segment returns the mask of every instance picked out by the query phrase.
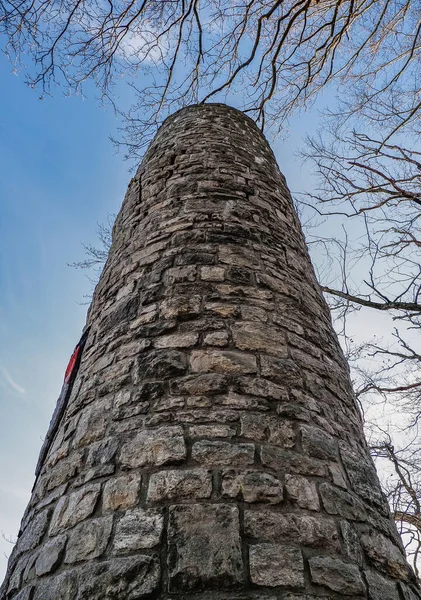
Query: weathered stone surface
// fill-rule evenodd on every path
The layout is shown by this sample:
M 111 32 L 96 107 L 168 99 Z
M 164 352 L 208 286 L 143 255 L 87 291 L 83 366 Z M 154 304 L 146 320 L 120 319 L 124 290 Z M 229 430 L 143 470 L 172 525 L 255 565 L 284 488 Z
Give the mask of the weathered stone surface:
M 279 447 L 271 445 L 266 445 L 261 447 L 261 456 L 262 464 L 277 471 L 324 477 L 326 474 L 326 464 L 320 461 L 295 452 L 289 452 L 284 450 Z
M 33 600 L 76 600 L 77 594 L 77 576 L 75 571 L 66 571 L 63 573 L 51 578 L 47 578 L 40 581 L 35 590 L 34 596 Z
M 150 477 L 147 498 L 149 502 L 171 501 L 194 500 L 210 498 L 212 491 L 212 476 L 211 472 L 203 469 L 189 469 L 185 470 L 170 470 L 153 473 Z
M 138 600 L 149 597 L 159 587 L 160 575 L 159 558 L 155 555 L 141 556 L 137 555 L 126 559 L 117 559 L 89 565 L 81 572 L 78 600 Z
M 153 379 L 160 380 L 167 379 L 184 374 L 186 370 L 186 358 L 184 353 L 174 350 L 156 350 L 144 353 L 139 357 L 134 375 L 134 379 L 135 383 L 143 381 L 145 379 Z
M 229 384 L 227 377 L 221 374 L 211 373 L 212 374 L 192 375 L 180 378 L 171 383 L 171 392 L 176 395 L 180 394 L 195 395 L 211 395 L 221 393 L 227 391 Z
M 234 587 L 243 581 L 243 562 L 241 550 L 238 509 L 234 506 L 221 504 L 205 505 L 195 505 L 170 507 L 168 536 L 169 550 L 168 560 L 170 583 L 170 591 L 178 591 L 182 592 L 215 589 L 221 590 Z
M 260 351 L 286 358 L 287 354 L 287 350 L 285 338 L 281 333 L 272 327 L 256 322 L 238 322 L 231 326 L 231 329 L 235 346 L 243 350 Z
M 15 596 L 14 600 L 32 600 L 33 596 L 34 590 L 33 586 L 27 586 L 16 596 Z
M 241 436 L 257 441 L 267 441 L 272 444 L 278 445 L 284 448 L 292 448 L 295 444 L 295 433 L 291 422 L 275 417 L 259 414 L 247 413 L 241 416 Z
M 360 521 L 365 521 L 367 517 L 365 508 L 359 500 L 349 493 L 343 490 L 334 487 L 327 483 L 322 483 L 319 487 L 319 491 L 322 499 L 323 505 L 327 513 L 333 515 L 339 515 L 348 519 Z
M 129 550 L 136 550 L 145 548 L 152 548 L 158 545 L 161 538 L 163 527 L 163 516 L 162 511 L 153 509 L 146 509 L 138 508 L 127 511 L 125 515 L 118 521 L 116 528 L 114 540 L 114 548 L 117 552 Z
M 69 539 L 66 550 L 65 563 L 69 564 L 92 559 L 102 556 L 106 550 L 111 534 L 113 522 L 113 517 L 109 516 L 95 519 L 91 519 L 79 524 L 70 532 Z
M 186 348 L 194 346 L 197 343 L 199 335 L 196 333 L 173 333 L 175 334 L 170 334 L 156 338 L 154 345 L 157 348 Z
M 223 347 L 227 345 L 229 336 L 228 337 L 228 332 L 224 331 L 218 331 L 206 334 L 204 338 L 204 343 L 211 346 L 216 346 Z
M 257 364 L 256 359 L 253 355 L 238 351 L 226 350 L 210 350 L 208 351 L 199 350 L 192 351 L 190 361 L 191 368 L 193 372 L 205 373 L 209 372 L 224 373 L 257 373 Z
M 346 555 L 358 565 L 361 565 L 363 561 L 363 554 L 361 545 L 360 540 L 360 534 L 356 528 L 353 524 L 347 521 L 341 521 L 340 525 L 343 541 L 344 550 Z
M 131 440 L 123 445 L 120 455 L 120 461 L 123 468 L 131 468 L 149 466 L 159 466 L 167 464 L 176 464 L 183 461 L 186 456 L 186 447 L 183 435 L 182 427 L 174 426 L 141 431 Z
M 86 519 L 93 513 L 99 497 L 101 485 L 97 484 L 91 484 L 84 487 L 79 490 L 61 498 L 58 502 L 52 518 L 49 533 L 53 536 L 72 527 L 78 523 Z
M 292 513 L 280 513 L 262 509 L 256 511 L 246 510 L 244 516 L 244 526 L 245 534 L 249 537 L 259 541 L 278 542 L 279 540 L 291 542 L 295 544 L 317 548 L 323 548 L 337 551 L 340 549 L 339 536 L 335 521 L 329 518 L 314 517 L 309 515 Z
M 236 434 L 236 430 L 234 427 L 227 425 L 219 425 L 200 425 L 190 426 L 189 431 L 191 438 L 228 438 L 232 437 Z
M 110 480 L 105 484 L 103 492 L 103 509 L 113 511 L 129 508 L 137 504 L 140 492 L 140 487 L 142 479 L 140 473 L 133 473 L 126 476 L 121 476 Z
M 272 504 L 277 504 L 281 502 L 283 498 L 283 487 L 281 482 L 273 476 L 265 472 L 248 470 L 241 471 L 231 470 L 224 470 L 222 473 L 222 495 L 226 497 L 238 499 L 249 503 L 260 502 L 266 502 Z
M 361 537 L 361 543 L 365 554 L 369 562 L 378 569 L 383 571 L 393 577 L 405 580 L 410 577 L 410 572 L 404 556 L 400 549 L 390 540 L 380 533 L 374 531 Z
M 51 511 L 49 510 L 44 510 L 44 511 L 35 516 L 32 521 L 28 524 L 22 535 L 18 539 L 15 550 L 14 550 L 16 557 L 23 553 L 34 549 L 39 545 L 47 529 L 49 518 Z
M 304 587 L 304 567 L 302 555 L 300 550 L 295 548 L 289 548 L 279 544 L 258 544 L 249 547 L 250 579 L 255 584 L 263 586 L 275 587 L 279 586 L 300 588 Z
M 311 580 L 316 584 L 323 586 L 347 596 L 362 595 L 365 593 L 365 586 L 359 570 L 355 565 L 347 563 L 337 558 L 329 557 L 311 557 L 309 561 Z
M 314 482 L 309 480 L 304 477 L 297 475 L 287 475 L 285 477 L 285 486 L 288 497 L 300 507 L 306 509 L 319 511 L 320 505 L 316 486 Z
M 303 451 L 311 456 L 324 460 L 335 460 L 337 457 L 336 445 L 334 439 L 319 428 L 307 426 L 301 426 L 301 438 Z
M 366 571 L 365 575 L 368 586 L 368 596 L 370 600 L 399 600 L 399 594 L 397 589 L 396 582 L 386 579 L 374 571 Z
M 225 465 L 236 465 L 240 466 L 253 464 L 255 449 L 253 444 L 243 443 L 231 443 L 223 441 L 212 441 L 204 440 L 193 444 L 192 451 L 192 457 L 196 462 L 210 466 Z
M 262 376 L 279 384 L 284 386 L 291 387 L 299 386 L 301 384 L 302 376 L 300 370 L 292 360 L 266 356 L 261 356 L 261 372 Z
M 97 402 L 82 413 L 77 426 L 73 442 L 74 446 L 77 447 L 91 443 L 103 437 L 105 433 L 108 421 L 108 416 L 107 414 L 111 407 L 111 402 L 108 398 L 98 402 Z
M 67 535 L 61 535 L 48 541 L 42 548 L 35 562 L 35 572 L 38 577 L 52 572 L 61 564 L 67 540 Z
M 381 506 L 388 506 L 381 492 L 379 481 L 370 457 L 366 457 L 352 450 L 349 446 L 342 442 L 340 448 L 341 457 L 353 489 L 363 498 L 371 502 L 376 503 Z

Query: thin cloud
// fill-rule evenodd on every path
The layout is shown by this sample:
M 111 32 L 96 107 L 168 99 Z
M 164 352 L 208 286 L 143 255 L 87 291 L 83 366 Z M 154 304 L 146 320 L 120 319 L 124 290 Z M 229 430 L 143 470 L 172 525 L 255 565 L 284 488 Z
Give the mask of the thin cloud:
M 13 379 L 10 374 L 6 369 L 4 366 L 0 365 L 0 374 L 5 382 L 16 392 L 20 395 L 24 395 L 26 392 L 26 390 L 16 382 Z

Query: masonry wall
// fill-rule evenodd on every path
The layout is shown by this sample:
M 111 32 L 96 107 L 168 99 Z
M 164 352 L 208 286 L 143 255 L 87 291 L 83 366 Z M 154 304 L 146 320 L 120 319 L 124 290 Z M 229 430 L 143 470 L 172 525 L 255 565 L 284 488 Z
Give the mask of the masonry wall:
M 415 600 L 420 598 L 370 459 L 344 359 L 331 325 L 328 309 L 320 293 L 288 190 L 268 144 L 250 119 L 225 105 L 203 105 L 186 108 L 169 118 L 158 132 L 129 188 L 115 226 L 111 252 L 87 317 L 91 329 L 67 409 L 34 489 L 0 596 L 2 600 L 137 600 L 149 598 L 221 600 L 326 600 L 344 598 L 379 600 Z

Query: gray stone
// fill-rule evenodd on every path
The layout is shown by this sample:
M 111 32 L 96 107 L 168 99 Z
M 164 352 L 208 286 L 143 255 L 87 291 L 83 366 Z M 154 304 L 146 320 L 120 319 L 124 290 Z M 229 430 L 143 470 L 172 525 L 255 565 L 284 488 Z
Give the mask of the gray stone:
M 131 441 L 130 439 L 122 448 L 120 455 L 120 461 L 123 468 L 132 468 L 150 466 L 159 466 L 169 464 L 176 464 L 182 462 L 186 456 L 186 447 L 183 435 L 183 431 L 182 427 L 176 426 L 140 431 Z
M 34 590 L 33 586 L 27 586 L 20 592 L 14 598 L 14 600 L 32 600 L 33 596 Z
M 129 558 L 121 558 L 89 565 L 80 573 L 80 584 L 78 600 L 138 600 L 149 597 L 159 587 L 160 579 L 160 568 L 158 555 L 141 556 L 137 555 Z
M 279 544 L 258 544 L 250 546 L 249 551 L 250 577 L 253 583 L 260 586 L 277 587 L 277 586 L 303 588 L 304 586 L 304 565 L 302 555 L 300 550 L 295 548 L 289 548 Z
M 349 479 L 354 490 L 363 498 L 373 503 L 383 506 L 387 505 L 382 493 L 377 475 L 373 464 L 370 458 L 354 451 L 345 443 L 341 441 L 340 446 L 341 457 Z M 387 513 L 389 508 L 386 508 Z
M 76 600 L 78 590 L 77 585 L 77 574 L 73 571 L 66 571 L 59 575 L 41 580 L 35 588 L 34 600 Z
M 189 469 L 187 470 L 169 470 L 151 474 L 148 488 L 147 499 L 149 502 L 172 501 L 177 501 L 197 499 L 205 499 L 210 497 L 212 492 L 212 476 L 211 472 L 203 469 Z
M 195 350 L 191 352 L 190 362 L 191 368 L 193 372 L 203 373 L 212 372 L 229 374 L 252 373 L 257 373 L 257 364 L 255 356 L 243 352 L 230 350 Z
M 67 540 L 67 535 L 61 535 L 48 541 L 42 548 L 35 563 L 35 572 L 37 576 L 48 574 L 55 570 L 61 564 Z
M 63 531 L 72 527 L 78 523 L 86 519 L 93 513 L 99 497 L 101 484 L 91 484 L 84 487 L 79 490 L 61 498 L 57 504 L 52 518 L 49 533 L 51 537 Z
M 51 510 L 45 510 L 34 517 L 29 523 L 22 534 L 18 539 L 16 546 L 15 555 L 17 556 L 34 549 L 39 545 L 47 529 Z
M 94 559 L 103 555 L 107 547 L 111 534 L 113 522 L 113 516 L 91 519 L 77 525 L 70 533 L 69 539 L 66 550 L 64 562 L 68 564 L 72 564 L 77 562 Z
M 261 356 L 261 375 L 264 377 L 274 381 L 279 384 L 288 387 L 301 387 L 302 375 L 300 370 L 297 366 L 294 361 L 284 358 L 285 359 L 269 356 Z
M 168 560 L 170 584 L 170 591 L 178 591 L 183 592 L 215 589 L 220 590 L 232 588 L 243 582 L 243 565 L 239 527 L 239 516 L 237 507 L 223 504 L 203 505 L 170 506 L 168 534 Z
M 111 479 L 105 484 L 103 492 L 103 509 L 113 511 L 129 508 L 137 504 L 140 492 L 140 487 L 142 479 L 140 474 L 136 473 Z
M 226 470 L 222 472 L 222 496 L 238 499 L 248 503 L 261 502 L 266 502 L 272 504 L 277 504 L 281 502 L 283 498 L 283 487 L 280 481 L 270 474 L 260 471 L 244 470 L 246 471 Z
M 227 425 L 197 425 L 189 427 L 189 433 L 191 438 L 229 438 L 235 436 L 236 432 L 235 428 L 231 426 Z
M 400 600 L 399 594 L 396 586 L 396 582 L 386 579 L 374 571 L 366 571 L 365 575 L 368 586 L 368 596 L 370 600 Z
M 269 354 L 273 354 L 283 358 L 287 358 L 287 349 L 285 336 L 272 326 L 272 327 L 256 322 L 238 322 L 231 326 L 232 334 L 235 346 L 241 350 L 258 351 L 262 351 Z
M 134 379 L 135 383 L 141 382 L 145 379 L 150 379 L 163 380 L 182 375 L 186 372 L 186 358 L 184 353 L 174 350 L 155 350 L 146 352 L 140 355 L 138 359 L 134 375 Z
M 223 441 L 211 441 L 206 440 L 193 443 L 192 450 L 192 459 L 199 463 L 211 466 L 216 466 L 220 465 L 225 466 L 235 465 L 236 466 L 249 465 L 253 464 L 255 450 L 253 444 L 239 443 L 236 444 Z
M 361 546 L 360 541 L 360 535 L 358 531 L 355 526 L 351 523 L 347 521 L 341 521 L 340 525 L 343 541 L 344 550 L 347 556 L 357 564 L 362 566 L 363 559 L 363 555 Z
M 204 338 L 204 342 L 206 345 L 222 347 L 228 345 L 228 338 L 229 340 L 228 332 L 224 331 L 217 331 L 206 334 Z
M 360 521 L 365 521 L 367 517 L 366 511 L 361 501 L 359 501 L 356 497 L 345 491 L 334 487 L 327 483 L 323 483 L 319 486 L 319 490 L 325 510 L 330 514 L 335 515 L 339 515 L 348 519 Z
M 279 418 L 266 415 L 256 414 L 251 413 L 249 414 L 243 414 L 241 418 L 241 436 L 257 441 L 266 441 L 284 448 L 292 448 L 295 444 L 295 434 L 291 422 Z
M 178 395 L 186 394 L 187 395 L 212 395 L 224 392 L 228 390 L 229 383 L 228 379 L 225 375 L 214 373 L 209 374 L 193 375 L 186 376 L 173 381 L 170 388 L 172 393 Z
M 129 511 L 118 521 L 116 528 L 114 540 L 114 549 L 119 552 L 129 550 L 136 550 L 145 548 L 152 548 L 159 544 L 161 538 L 163 527 L 163 515 L 161 510 L 137 508 Z
M 73 442 L 74 446 L 77 447 L 89 444 L 99 439 L 103 438 L 105 433 L 108 422 L 108 413 L 111 407 L 111 402 L 108 398 L 103 400 L 96 402 L 83 412 L 77 426 Z
M 158 337 L 154 342 L 154 346 L 157 348 L 186 348 L 194 346 L 198 340 L 199 334 L 195 333 L 176 333 Z
M 337 558 L 322 556 L 324 557 L 310 557 L 309 562 L 312 583 L 321 585 L 347 596 L 361 595 L 365 595 L 365 587 L 359 569 L 355 565 L 347 563 Z
M 303 514 L 274 512 L 260 508 L 256 511 L 246 510 L 244 514 L 244 528 L 246 536 L 256 540 L 268 542 L 276 542 L 280 540 L 308 547 L 339 551 L 340 547 L 339 537 L 335 521 L 329 518 L 312 516 Z
M 298 475 L 285 475 L 285 486 L 288 497 L 301 508 L 317 511 L 320 509 L 320 505 L 316 486 L 314 482 Z
M 399 548 L 390 540 L 383 535 L 374 531 L 361 536 L 361 543 L 368 561 L 378 569 L 385 572 L 391 576 L 400 579 L 406 580 L 410 578 L 410 571 L 404 556 Z
M 301 426 L 301 435 L 303 451 L 309 455 L 324 460 L 336 460 L 337 456 L 337 452 L 335 440 L 331 436 L 320 429 L 315 427 L 305 426 Z
M 326 474 L 326 464 L 320 461 L 295 452 L 289 452 L 276 446 L 270 445 L 264 445 L 261 449 L 261 458 L 262 464 L 279 472 L 283 472 L 296 473 L 304 475 L 324 477 Z

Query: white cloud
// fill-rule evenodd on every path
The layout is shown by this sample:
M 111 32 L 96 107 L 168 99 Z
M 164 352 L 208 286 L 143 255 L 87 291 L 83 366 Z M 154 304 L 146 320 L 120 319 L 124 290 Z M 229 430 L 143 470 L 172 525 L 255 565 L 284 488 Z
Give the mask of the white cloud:
M 20 395 L 24 395 L 27 391 L 15 381 L 7 370 L 3 365 L 0 365 L 0 374 L 1 378 L 0 382 L 2 379 L 10 387 L 16 392 Z

